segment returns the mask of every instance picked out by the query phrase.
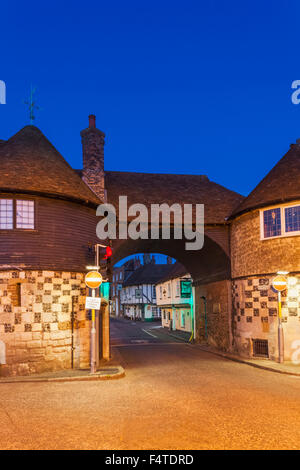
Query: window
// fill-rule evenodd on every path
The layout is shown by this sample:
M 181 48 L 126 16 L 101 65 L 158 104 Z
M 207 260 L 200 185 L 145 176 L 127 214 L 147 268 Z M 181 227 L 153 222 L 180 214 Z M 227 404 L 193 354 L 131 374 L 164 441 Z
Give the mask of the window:
M 180 281 L 178 281 L 180 280 L 176 281 L 176 297 L 180 297 Z
M 13 200 L 11 199 L 0 199 L 0 229 L 13 229 Z
M 28 200 L 1 199 L 0 199 L 0 229 L 34 229 L 34 201 Z
M 156 296 L 156 287 L 154 284 L 152 287 L 152 296 L 155 300 Z
M 185 327 L 185 316 L 184 312 L 181 312 L 181 327 Z
M 279 236 L 281 235 L 281 213 L 280 208 L 274 208 L 276 209 L 272 209 L 264 211 L 264 238 Z
M 162 286 L 160 286 L 159 289 L 160 295 L 160 299 L 162 299 Z
M 169 282 L 168 285 L 168 297 L 171 297 L 171 286 Z
M 300 205 L 295 205 L 293 206 L 283 206 L 265 210 L 261 210 L 261 239 L 266 239 L 274 237 L 300 235 Z
M 289 207 L 285 208 L 285 231 L 287 232 L 291 232 L 300 231 L 300 206 L 296 206 L 292 207 Z
M 34 203 L 33 201 L 25 200 L 17 200 L 16 203 L 16 228 L 30 229 L 34 229 Z

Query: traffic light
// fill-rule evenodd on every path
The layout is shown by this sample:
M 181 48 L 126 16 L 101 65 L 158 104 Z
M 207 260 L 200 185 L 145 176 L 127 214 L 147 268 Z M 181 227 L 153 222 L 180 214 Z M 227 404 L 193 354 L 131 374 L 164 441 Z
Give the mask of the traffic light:
M 111 258 L 112 254 L 112 249 L 110 246 L 98 245 L 97 244 L 98 254 L 98 259 L 100 271 L 102 275 L 104 280 L 111 282 L 112 274 Z

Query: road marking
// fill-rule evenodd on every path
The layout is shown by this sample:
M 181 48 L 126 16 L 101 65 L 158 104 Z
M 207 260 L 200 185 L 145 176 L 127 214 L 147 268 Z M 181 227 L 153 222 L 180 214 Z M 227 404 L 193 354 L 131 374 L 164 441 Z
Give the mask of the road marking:
M 155 338 L 156 338 L 158 337 L 148 331 L 144 329 L 141 330 L 143 331 L 151 336 Z
M 131 343 L 137 343 L 142 344 L 142 343 L 144 344 L 149 343 L 149 340 L 131 340 Z

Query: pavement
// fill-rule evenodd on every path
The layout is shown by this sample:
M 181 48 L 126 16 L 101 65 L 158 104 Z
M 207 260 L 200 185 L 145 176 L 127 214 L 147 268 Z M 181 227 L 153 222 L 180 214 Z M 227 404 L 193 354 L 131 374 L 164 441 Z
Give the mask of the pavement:
M 300 377 L 300 364 L 295 364 L 291 362 L 278 363 L 267 359 L 254 359 L 244 358 L 232 353 L 222 352 L 211 346 L 206 344 L 203 344 L 198 347 L 204 351 L 226 358 L 233 361 L 249 365 L 250 366 L 278 373 L 289 375 L 298 376 Z
M 122 366 L 117 365 L 115 366 L 111 366 L 99 368 L 95 373 L 91 374 L 89 369 L 75 369 L 61 370 L 53 372 L 46 372 L 38 374 L 27 376 L 20 376 L 0 377 L 0 385 L 6 383 L 14 383 L 37 382 L 61 382 L 84 381 L 107 380 L 117 379 L 121 378 L 125 376 L 125 372 Z
M 123 380 L 20 383 L 1 383 L 0 420 L 0 449 L 82 449 L 125 450 L 267 449 L 300 449 L 300 377 L 275 373 L 228 359 L 179 340 L 160 341 L 147 333 L 155 333 L 155 329 L 146 327 L 139 323 L 131 332 L 120 320 L 112 320 L 111 331 L 116 344 L 113 348 L 120 365 L 127 371 Z M 150 342 L 133 342 L 140 339 Z

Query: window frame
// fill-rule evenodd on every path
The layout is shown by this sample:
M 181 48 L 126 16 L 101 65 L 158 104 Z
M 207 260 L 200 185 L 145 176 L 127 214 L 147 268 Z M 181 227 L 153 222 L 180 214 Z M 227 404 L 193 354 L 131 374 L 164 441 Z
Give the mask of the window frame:
M 6 228 L 1 228 L 1 226 L 0 225 L 0 230 L 3 231 L 12 232 L 10 231 L 14 230 L 14 202 L 13 198 L 9 197 L 4 197 L 0 199 L 3 201 L 7 201 L 12 202 L 12 227 L 10 228 L 4 227 Z M 7 226 L 7 221 L 5 223 Z
M 294 203 L 296 202 L 287 204 L 279 205 L 273 205 L 273 206 L 262 209 L 260 209 L 260 240 L 263 241 L 280 238 L 291 237 L 296 236 L 300 236 L 300 230 L 298 231 L 292 231 L 286 232 L 286 224 L 285 209 L 293 207 L 300 207 L 300 202 Z M 265 237 L 264 234 L 264 212 L 273 209 L 280 209 L 281 225 L 281 234 L 276 236 L 269 237 Z
M 25 199 L 15 198 L 14 201 L 14 221 L 15 225 L 14 229 L 19 231 L 20 230 L 22 231 L 35 230 L 36 225 L 35 212 L 35 201 L 32 199 L 27 198 Z M 25 201 L 32 202 L 33 204 L 33 227 L 27 228 L 21 227 L 17 227 L 17 202 L 22 202 Z
M 36 200 L 32 198 L 14 196 L 14 197 L 9 196 L 5 196 L 0 198 L 1 199 L 10 200 L 12 201 L 13 211 L 13 224 L 12 228 L 0 228 L 0 232 L 7 232 L 11 233 L 12 231 L 23 232 L 36 232 L 37 230 L 37 207 Z M 34 222 L 34 226 L 33 228 L 29 228 L 17 227 L 17 201 L 29 201 L 33 202 Z

